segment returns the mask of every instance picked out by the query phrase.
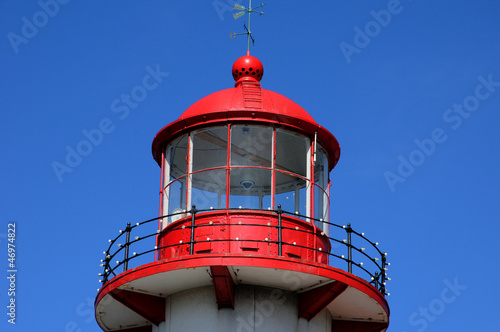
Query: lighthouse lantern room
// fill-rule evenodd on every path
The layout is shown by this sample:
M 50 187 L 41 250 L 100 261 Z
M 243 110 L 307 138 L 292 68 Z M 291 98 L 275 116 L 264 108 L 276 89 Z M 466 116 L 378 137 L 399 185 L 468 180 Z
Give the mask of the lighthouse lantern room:
M 96 320 L 104 331 L 141 332 L 216 331 L 386 331 L 389 320 L 389 308 L 385 298 L 388 262 L 376 244 L 347 225 L 337 225 L 329 220 L 330 172 L 339 160 L 340 148 L 336 139 L 328 130 L 321 126 L 299 105 L 282 95 L 260 87 L 264 71 L 262 63 L 248 53 L 234 62 L 232 73 L 235 83 L 234 87 L 213 93 L 194 103 L 177 119 L 159 131 L 152 143 L 153 157 L 161 169 L 160 217 L 133 224 L 129 223 L 109 244 L 102 261 L 101 285 L 95 303 Z

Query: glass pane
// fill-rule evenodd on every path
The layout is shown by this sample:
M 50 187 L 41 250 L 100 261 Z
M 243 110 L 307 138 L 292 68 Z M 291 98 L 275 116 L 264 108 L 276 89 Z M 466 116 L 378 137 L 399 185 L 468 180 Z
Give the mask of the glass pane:
M 187 135 L 183 135 L 172 142 L 167 148 L 167 161 L 170 167 L 170 177 L 174 179 L 178 178 L 183 175 L 187 173 L 187 158 L 188 139 Z
M 314 174 L 315 182 L 321 187 L 326 190 L 327 189 L 328 181 L 328 159 L 324 149 L 318 146 L 316 153 L 316 161 L 314 170 Z
M 185 216 L 185 213 L 180 213 L 186 211 L 186 181 L 187 177 L 182 177 L 182 178 L 170 183 L 167 187 L 165 191 L 165 197 L 168 201 L 168 214 L 178 214 L 169 218 L 168 223 L 176 221 Z
M 276 129 L 276 169 L 284 170 L 307 177 L 307 163 L 310 159 L 308 154 L 309 148 L 309 139 L 304 136 L 280 129 Z
M 317 219 L 321 219 L 325 221 L 328 221 L 328 197 L 325 191 L 324 191 L 319 187 L 315 185 L 315 190 L 314 194 L 315 200 L 315 218 Z M 323 229 L 323 225 L 321 225 L 318 221 L 316 225 L 320 228 Z
M 217 167 L 222 167 L 226 165 L 227 161 L 227 126 L 222 127 L 215 127 L 197 131 L 192 133 L 193 151 L 193 164 L 192 169 L 195 171 Z
M 196 205 L 196 209 L 224 208 L 226 201 L 226 169 L 217 169 L 213 170 L 205 171 L 192 174 L 192 189 L 191 204 Z
M 297 213 L 303 215 L 307 215 L 307 202 L 306 198 L 307 192 L 307 186 L 309 182 L 304 179 L 286 174 L 287 173 L 276 172 L 276 193 L 275 200 L 276 208 L 280 203 L 283 210 L 292 213 Z
M 271 191 L 271 170 L 252 168 L 232 168 L 230 172 L 230 208 L 238 208 L 241 206 L 242 208 L 259 209 L 267 209 L 271 207 L 271 201 L 270 197 Z
M 242 166 L 250 166 L 271 167 L 272 151 L 272 145 L 273 129 L 270 127 L 257 126 L 239 125 L 235 125 L 231 127 L 231 165 Z
M 315 186 L 315 218 L 319 219 L 328 220 L 328 197 L 326 193 L 328 189 L 328 159 L 324 149 L 318 146 L 316 153 L 316 161 L 314 170 L 314 174 L 315 182 L 318 186 Z

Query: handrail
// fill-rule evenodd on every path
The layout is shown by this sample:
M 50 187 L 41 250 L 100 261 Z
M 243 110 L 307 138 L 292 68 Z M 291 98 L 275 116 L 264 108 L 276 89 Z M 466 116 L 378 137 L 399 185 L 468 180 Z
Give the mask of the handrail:
M 273 241 L 269 239 L 263 240 L 255 240 L 245 239 L 245 241 L 261 243 L 265 242 L 278 245 L 278 256 L 282 256 L 282 245 L 290 245 L 327 254 L 338 261 L 343 261 L 347 263 L 347 272 L 352 274 L 353 266 L 367 274 L 369 282 L 375 286 L 383 295 L 387 295 L 386 290 L 387 272 L 389 264 L 386 260 L 386 253 L 379 250 L 378 243 L 368 240 L 364 235 L 353 230 L 351 224 L 341 225 L 285 211 L 284 212 L 279 204 L 277 210 L 244 209 L 243 211 L 272 213 L 277 215 L 278 225 L 268 225 L 267 227 L 276 228 L 278 232 L 278 241 Z M 187 226 L 169 228 L 161 231 L 157 230 L 142 236 L 135 236 L 131 241 L 131 233 L 140 227 L 160 219 L 186 213 L 181 212 L 150 219 L 133 225 L 129 222 L 124 230 L 120 230 L 118 236 L 109 240 L 109 247 L 103 252 L 105 256 L 101 261 L 103 272 L 98 274 L 103 278 L 99 281 L 103 284 L 118 274 L 117 269 L 122 266 L 124 272 L 128 270 L 130 261 L 139 257 L 165 249 L 185 245 L 190 245 L 189 255 L 193 255 L 193 244 L 207 242 L 227 242 L 238 241 L 238 239 L 212 239 L 204 241 L 195 241 L 194 233 L 196 228 L 220 226 L 220 224 L 196 225 L 196 217 L 205 212 L 224 211 L 239 211 L 242 209 L 208 209 L 198 210 L 194 205 L 191 210 L 186 212 L 191 215 L 191 230 L 190 241 L 166 246 L 157 247 L 155 242 L 153 246 L 148 245 L 144 251 L 129 253 L 129 249 L 138 243 L 156 236 L 161 233 L 166 234 L 180 230 Z M 282 215 L 287 215 L 305 220 L 313 225 L 318 222 L 346 231 L 346 239 L 340 239 L 328 236 L 321 230 L 320 236 L 328 239 L 331 244 L 344 246 L 347 254 L 342 254 L 324 251 L 320 248 L 307 247 L 294 243 L 283 242 L 282 237 L 283 230 L 292 230 L 318 236 L 316 227 L 311 231 L 282 226 Z M 353 243 L 360 240 L 366 242 L 366 247 L 372 246 L 370 250 L 357 246 Z M 359 257 L 365 257 L 372 267 L 366 267 Z M 123 260 L 118 260 L 112 265 L 112 261 L 123 251 Z M 262 224 L 245 223 L 244 226 L 257 227 L 262 227 Z M 118 242 L 125 235 L 123 244 Z M 224 223 L 228 226 L 240 224 Z M 372 257 L 366 252 L 372 250 Z M 116 245 L 118 249 L 114 250 Z

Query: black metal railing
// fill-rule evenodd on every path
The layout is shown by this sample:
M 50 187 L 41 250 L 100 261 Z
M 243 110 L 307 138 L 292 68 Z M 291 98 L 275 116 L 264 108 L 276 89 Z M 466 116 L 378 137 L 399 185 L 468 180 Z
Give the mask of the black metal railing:
M 264 240 L 243 240 L 253 242 L 265 242 L 278 245 L 278 256 L 282 256 L 283 245 L 289 245 L 326 254 L 335 259 L 330 261 L 330 265 L 346 270 L 344 267 L 334 265 L 343 262 L 347 265 L 347 272 L 363 278 L 375 286 L 383 295 L 387 295 L 386 290 L 387 272 L 389 264 L 386 260 L 386 253 L 379 250 L 378 243 L 372 242 L 365 237 L 363 233 L 359 233 L 352 229 L 351 224 L 340 225 L 294 213 L 283 211 L 279 205 L 277 210 L 266 210 L 244 209 L 244 211 L 250 211 L 271 213 L 277 216 L 278 224 L 266 226 L 277 228 L 278 241 Z M 104 253 L 105 257 L 100 261 L 104 271 L 98 275 L 102 277 L 100 282 L 104 284 L 118 274 L 121 267 L 123 272 L 129 270 L 129 262 L 133 260 L 137 266 L 155 261 L 160 250 L 180 246 L 189 245 L 189 255 L 193 255 L 194 244 L 198 243 L 223 241 L 228 242 L 240 240 L 238 239 L 212 239 L 204 241 L 195 241 L 195 229 L 199 227 L 220 227 L 222 224 L 196 225 L 196 218 L 199 213 L 218 211 L 236 211 L 240 209 L 217 209 L 197 210 L 194 205 L 191 210 L 186 212 L 191 216 L 191 227 L 190 241 L 160 247 L 156 247 L 157 237 L 160 233 L 164 236 L 170 233 L 184 229 L 186 226 L 171 227 L 161 231 L 153 221 L 187 213 L 181 212 L 151 219 L 132 225 L 128 223 L 125 229 L 120 231 L 117 237 L 109 241 L 110 245 Z M 327 237 L 323 231 L 320 236 L 328 238 L 332 247 L 331 251 L 327 252 L 320 248 L 314 248 L 283 242 L 282 237 L 283 230 L 290 230 L 303 232 L 319 236 L 316 229 L 310 230 L 283 227 L 282 222 L 282 215 L 287 215 L 302 219 L 314 224 L 329 225 L 330 230 L 339 233 L 335 238 L 332 233 Z M 245 226 L 263 227 L 263 224 L 254 224 L 244 223 Z M 137 249 L 130 255 L 131 248 Z M 230 222 L 223 225 L 231 226 Z M 133 232 L 135 236 L 131 239 Z M 358 271 L 353 272 L 353 268 Z

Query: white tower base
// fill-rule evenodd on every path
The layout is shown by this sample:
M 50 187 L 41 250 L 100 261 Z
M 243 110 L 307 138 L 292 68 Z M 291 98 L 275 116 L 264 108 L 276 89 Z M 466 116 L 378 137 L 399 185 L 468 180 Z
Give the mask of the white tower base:
M 180 292 L 167 297 L 165 321 L 153 327 L 153 332 L 181 332 L 192 331 L 215 332 L 240 332 L 277 331 L 300 332 L 332 332 L 331 326 L 332 318 L 329 311 L 324 309 L 309 321 L 303 318 L 298 318 L 298 295 L 292 292 L 257 286 L 235 286 L 235 302 L 234 309 L 218 309 L 213 286 L 197 288 Z

